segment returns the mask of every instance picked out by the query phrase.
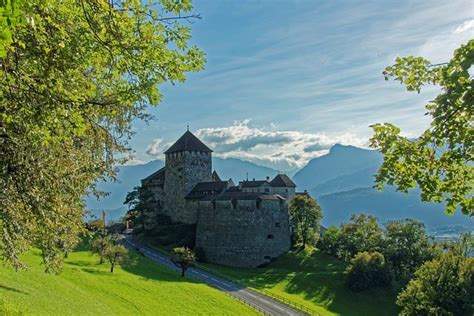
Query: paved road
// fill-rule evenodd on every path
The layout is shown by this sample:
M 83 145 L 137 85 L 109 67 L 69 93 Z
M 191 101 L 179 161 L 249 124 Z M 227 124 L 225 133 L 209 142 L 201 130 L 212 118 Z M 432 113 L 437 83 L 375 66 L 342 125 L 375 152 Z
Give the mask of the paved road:
M 262 312 L 269 315 L 305 315 L 304 313 L 265 295 L 246 288 L 238 284 L 234 283 L 198 268 L 189 268 L 187 271 L 187 275 L 204 282 L 220 290 L 229 294 L 234 297 L 246 302 L 255 307 Z M 177 267 L 164 255 L 136 241 L 126 237 L 122 242 L 128 247 L 140 251 L 142 254 L 156 263 L 167 267 L 180 273 Z

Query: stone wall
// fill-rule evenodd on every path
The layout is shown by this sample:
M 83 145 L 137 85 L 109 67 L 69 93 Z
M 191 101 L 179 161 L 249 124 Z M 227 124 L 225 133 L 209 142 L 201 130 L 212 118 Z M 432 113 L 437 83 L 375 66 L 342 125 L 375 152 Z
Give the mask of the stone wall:
M 286 198 L 288 199 L 286 200 L 291 200 L 295 195 L 295 188 L 293 187 L 272 187 L 272 188 L 271 192 L 274 194 L 278 194 Z
M 212 170 L 211 153 L 207 152 L 179 152 L 166 154 L 166 167 L 165 190 L 164 208 L 173 221 L 189 224 L 193 224 L 197 222 L 197 212 L 192 209 L 187 210 L 185 197 L 198 182 L 211 181 L 212 177 L 211 168 Z
M 253 200 L 237 200 L 233 204 L 230 200 L 218 201 L 201 201 L 200 203 L 196 235 L 196 248 L 198 252 L 204 255 L 204 259 L 211 262 L 236 267 L 256 267 L 269 261 L 290 249 L 290 237 L 287 201 L 278 199 L 270 200 L 262 200 L 257 208 L 257 200 Z

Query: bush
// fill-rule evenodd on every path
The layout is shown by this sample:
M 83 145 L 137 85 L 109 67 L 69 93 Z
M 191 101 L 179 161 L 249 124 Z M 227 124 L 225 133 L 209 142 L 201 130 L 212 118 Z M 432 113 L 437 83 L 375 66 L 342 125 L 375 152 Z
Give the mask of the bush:
M 382 254 L 378 252 L 358 252 L 351 261 L 351 264 L 348 268 L 348 285 L 351 290 L 356 291 L 360 291 L 375 287 L 388 285 L 390 282 L 390 274 L 384 258 Z
M 410 219 L 403 220 L 391 221 L 386 224 L 385 240 L 384 244 L 383 253 L 386 260 L 390 265 L 396 279 L 404 285 L 412 278 L 414 272 L 425 262 L 431 260 L 440 255 L 440 250 L 429 238 L 426 234 L 423 223 Z
M 329 254 L 336 257 L 340 257 L 339 255 L 339 251 L 341 247 L 341 234 L 340 230 L 336 227 L 334 226 L 330 226 L 324 233 L 321 240 L 320 244 L 320 248 Z
M 473 303 L 474 293 L 474 258 L 468 258 L 449 252 L 434 260 L 427 262 L 418 269 L 415 273 L 415 277 L 409 282 L 407 286 L 398 296 L 396 303 L 402 308 L 401 315 L 474 315 L 474 309 Z

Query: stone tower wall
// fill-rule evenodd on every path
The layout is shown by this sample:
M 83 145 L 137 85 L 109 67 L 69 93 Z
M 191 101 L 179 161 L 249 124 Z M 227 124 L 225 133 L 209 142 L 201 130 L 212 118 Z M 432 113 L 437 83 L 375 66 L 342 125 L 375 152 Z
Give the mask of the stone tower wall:
M 195 209 L 187 209 L 185 197 L 198 182 L 212 181 L 212 165 L 210 152 L 178 152 L 172 153 L 166 155 L 166 162 L 165 193 L 164 204 L 167 214 L 175 222 L 179 222 L 189 224 L 195 224 L 197 221 L 197 213 Z
M 197 224 L 196 245 L 207 261 L 235 267 L 256 267 L 269 261 L 290 249 L 290 232 L 288 212 L 288 207 L 286 201 L 274 200 L 262 200 L 258 209 L 256 200 L 237 200 L 236 209 L 230 201 L 217 201 L 213 202 L 203 201 L 199 202 L 199 219 Z

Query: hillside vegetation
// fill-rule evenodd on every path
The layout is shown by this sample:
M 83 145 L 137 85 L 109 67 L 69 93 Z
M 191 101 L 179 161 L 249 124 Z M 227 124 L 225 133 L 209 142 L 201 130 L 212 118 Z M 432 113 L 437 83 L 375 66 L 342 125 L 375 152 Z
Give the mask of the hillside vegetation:
M 307 248 L 303 251 L 291 251 L 271 263 L 266 268 L 246 269 L 239 269 L 210 264 L 204 264 L 203 266 L 216 272 L 221 275 L 258 290 L 265 290 L 307 307 L 323 315 L 359 315 L 363 316 L 372 315 L 397 315 L 397 308 L 395 304 L 396 293 L 386 290 L 378 289 L 364 292 L 354 293 L 347 288 L 346 283 L 345 264 L 313 248 Z
M 197 315 L 201 314 L 228 315 L 255 315 L 254 311 L 217 290 L 197 281 L 181 277 L 173 271 L 158 266 L 146 258 L 139 257 L 136 265 L 129 268 L 119 268 L 111 274 L 107 265 L 98 265 L 98 257 L 87 251 L 79 251 L 70 254 L 60 275 L 49 275 L 44 273 L 44 266 L 40 265 L 40 253 L 36 249 L 23 258 L 31 266 L 28 271 L 15 272 L 5 266 L 0 266 L 0 314 L 9 313 L 15 316 L 15 311 L 28 315 L 175 315 Z

